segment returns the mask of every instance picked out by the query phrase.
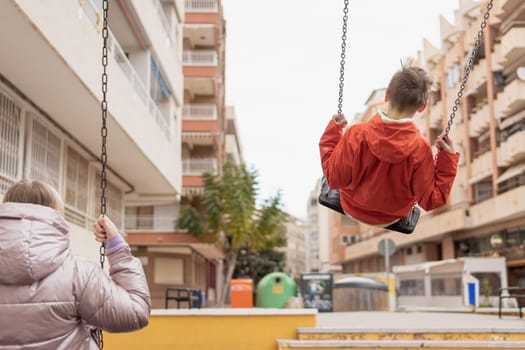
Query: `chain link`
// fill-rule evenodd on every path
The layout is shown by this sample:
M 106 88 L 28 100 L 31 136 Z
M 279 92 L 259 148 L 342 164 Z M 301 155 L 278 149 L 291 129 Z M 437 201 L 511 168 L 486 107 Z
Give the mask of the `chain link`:
M 108 110 L 107 97 L 108 77 L 107 73 L 108 57 L 108 36 L 109 32 L 108 25 L 108 0 L 102 0 L 102 7 L 103 14 L 102 31 L 103 44 L 102 49 L 102 66 L 103 70 L 101 78 L 102 86 L 102 95 L 101 108 L 102 116 L 101 139 L 101 181 L 100 186 L 101 190 L 100 205 L 100 211 L 102 215 L 106 215 L 106 198 L 107 176 L 106 170 L 107 164 L 107 136 L 108 132 L 107 127 L 107 118 Z M 100 264 L 102 268 L 104 268 L 105 256 L 105 245 L 102 243 L 99 250 L 100 256 Z M 103 334 L 101 329 L 97 329 L 97 333 L 100 349 L 103 349 Z
M 458 111 L 467 81 L 472 70 L 475 59 L 481 46 L 481 41 L 483 37 L 484 29 L 486 28 L 490 14 L 490 10 L 492 9 L 493 5 L 493 0 L 489 0 L 488 4 L 481 23 L 480 30 L 478 31 L 476 40 L 473 48 L 468 60 L 468 62 L 465 68 L 465 74 L 456 97 L 455 102 L 448 120 L 447 125 L 443 134 L 444 136 L 448 136 L 455 117 L 456 117 L 456 112 Z
M 348 17 L 348 8 L 349 0 L 344 0 L 343 21 L 342 33 L 341 54 L 340 68 L 339 85 L 338 103 L 337 112 L 338 116 L 342 114 L 343 98 L 344 78 L 344 74 L 346 54 L 347 27 Z

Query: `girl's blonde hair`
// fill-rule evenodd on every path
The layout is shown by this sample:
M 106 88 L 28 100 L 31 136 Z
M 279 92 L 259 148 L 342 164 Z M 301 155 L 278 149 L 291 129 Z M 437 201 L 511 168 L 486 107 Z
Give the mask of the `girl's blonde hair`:
M 23 180 L 10 187 L 4 196 L 3 201 L 4 202 L 28 203 L 51 207 L 53 209 L 59 211 L 63 211 L 63 203 L 57 191 L 52 186 L 37 180 Z

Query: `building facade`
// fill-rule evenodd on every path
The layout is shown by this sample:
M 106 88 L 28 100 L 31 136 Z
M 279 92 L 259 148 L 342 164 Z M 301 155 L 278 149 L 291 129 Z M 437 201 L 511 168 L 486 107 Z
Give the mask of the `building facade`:
M 461 156 L 458 172 L 450 198 L 446 206 L 422 215 L 415 232 L 409 236 L 360 224 L 360 241 L 346 247 L 344 254 L 343 273 L 360 273 L 384 271 L 384 259 L 378 254 L 377 247 L 380 239 L 389 238 L 396 243 L 396 251 L 391 258 L 391 265 L 402 265 L 474 256 L 501 256 L 506 258 L 509 285 L 525 285 L 525 31 L 525 2 L 517 0 L 496 0 L 482 41 L 479 56 L 475 61 L 450 133 Z M 462 81 L 462 73 L 476 39 L 487 1 L 460 0 L 454 24 L 441 17 L 441 45 L 440 49 L 425 40 L 424 48 L 419 60 L 433 75 L 437 88 L 432 92 L 428 108 L 414 119 L 424 136 L 433 144 L 436 138 L 445 129 Z M 401 294 L 417 292 L 418 280 L 402 283 Z M 491 278 L 491 290 L 498 291 L 500 278 Z M 368 120 L 373 113 L 366 112 L 360 120 Z
M 283 250 L 286 255 L 286 273 L 296 280 L 300 279 L 300 274 L 307 271 L 307 251 L 306 253 L 307 246 L 306 242 L 308 225 L 305 220 L 295 217 L 292 215 L 288 215 L 286 226 L 286 238 L 287 242 L 286 246 Z
M 186 175 L 195 173 L 194 163 L 188 161 L 192 149 L 200 157 L 216 158 L 219 166 L 225 157 L 224 76 L 219 69 L 197 63 L 209 62 L 209 54 L 201 61 L 183 50 L 194 30 L 197 40 L 202 40 L 211 24 L 213 45 L 222 45 L 224 27 L 219 1 L 150 0 L 109 0 L 107 120 L 107 151 L 108 157 L 107 214 L 124 233 L 134 252 L 143 262 L 155 307 L 163 307 L 165 287 L 188 287 L 202 290 L 213 298 L 222 256 L 215 247 L 201 243 L 189 234 L 175 231 L 175 223 L 188 186 Z M 92 224 L 100 212 L 101 148 L 102 0 L 70 0 L 46 2 L 27 0 L 0 1 L 0 47 L 3 53 L 0 58 L 0 196 L 15 182 L 25 178 L 43 180 L 56 188 L 65 201 L 65 216 L 71 228 L 71 247 L 73 252 L 98 262 L 99 244 L 93 239 Z M 201 145 L 201 135 L 188 145 L 188 133 L 202 131 L 213 134 L 213 142 Z M 198 90 L 203 86 L 213 90 L 212 98 Z M 222 49 L 211 60 L 225 62 Z M 210 113 L 216 116 L 211 128 L 208 122 Z M 205 122 L 195 117 L 204 115 Z M 209 77 L 210 70 L 218 74 Z M 215 15 L 216 22 L 208 20 Z
M 224 102 L 225 84 L 224 66 L 225 56 L 225 25 L 221 0 L 186 0 L 181 12 L 183 21 L 180 31 L 182 46 L 183 102 L 179 142 L 182 165 L 182 187 L 174 207 L 166 206 L 140 206 L 136 209 L 145 214 L 147 226 L 138 227 L 128 235 L 128 240 L 139 256 L 148 262 L 153 261 L 153 266 L 146 269 L 154 307 L 163 307 L 166 287 L 198 289 L 204 294 L 206 305 L 214 305 L 219 298 L 217 286 L 222 285 L 223 254 L 215 245 L 201 242 L 191 234 L 175 229 L 175 223 L 181 206 L 189 205 L 199 208 L 200 200 L 204 190 L 202 174 L 206 172 L 219 175 L 224 163 L 229 160 L 239 164 L 243 161 L 242 151 L 234 107 L 226 107 Z
M 72 228 L 71 244 L 74 251 L 97 260 L 98 248 L 91 233 L 92 223 L 99 213 L 100 193 L 101 107 L 101 1 L 79 1 L 41 2 L 18 0 L 7 0 L 0 3 L 2 17 L 0 43 L 3 54 L 0 60 L 0 138 L 2 145 L 0 152 L 0 194 L 13 183 L 23 178 L 39 179 L 51 183 L 65 200 L 65 215 Z M 181 22 L 182 1 L 135 1 L 110 1 L 108 49 L 108 181 L 108 215 L 123 229 L 125 206 L 147 199 L 151 203 L 174 204 L 182 188 L 180 148 L 180 128 L 183 97 L 182 54 L 182 38 L 177 30 Z

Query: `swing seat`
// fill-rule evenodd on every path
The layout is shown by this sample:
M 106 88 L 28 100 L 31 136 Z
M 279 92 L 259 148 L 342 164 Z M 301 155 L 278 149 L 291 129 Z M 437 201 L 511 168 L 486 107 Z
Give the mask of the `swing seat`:
M 318 202 L 322 205 L 331 209 L 343 215 L 347 215 L 344 212 L 340 203 L 340 195 L 338 190 L 330 189 L 327 182 L 325 178 L 323 178 L 322 181 L 320 194 L 318 198 Z M 398 221 L 384 228 L 386 229 L 399 232 L 406 234 L 411 234 L 414 230 L 419 219 L 420 215 L 420 211 L 418 207 L 414 205 L 410 214 L 402 218 Z

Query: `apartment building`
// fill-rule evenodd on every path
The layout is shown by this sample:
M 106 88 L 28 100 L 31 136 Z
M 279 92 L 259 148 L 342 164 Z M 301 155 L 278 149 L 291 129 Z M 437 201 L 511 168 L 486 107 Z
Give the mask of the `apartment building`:
M 72 229 L 71 242 L 73 251 L 98 261 L 98 245 L 91 234 L 92 222 L 99 212 L 100 189 L 101 111 L 101 1 L 81 0 L 47 1 L 5 0 L 0 2 L 0 28 L 0 144 L 0 196 L 13 183 L 23 178 L 39 179 L 48 182 L 58 190 L 65 202 L 65 216 Z M 111 0 L 109 4 L 108 73 L 108 204 L 107 213 L 123 229 L 125 207 L 145 201 L 152 205 L 175 205 L 178 195 L 182 192 L 180 131 L 183 94 L 181 16 L 184 7 L 181 1 L 123 1 Z
M 278 248 L 277 249 L 284 252 L 286 256 L 286 264 L 285 271 L 293 278 L 297 281 L 300 277 L 300 274 L 307 271 L 307 251 L 306 253 L 307 246 L 306 242 L 308 225 L 306 220 L 294 216 L 290 214 L 287 215 L 286 228 L 286 238 L 287 242 L 286 247 Z
M 462 101 L 450 133 L 461 155 L 458 173 L 448 205 L 423 215 L 414 233 L 406 235 L 359 224 L 360 240 L 346 247 L 344 252 L 343 273 L 377 272 L 384 270 L 384 261 L 377 251 L 378 242 L 384 238 L 393 239 L 397 249 L 390 261 L 393 266 L 470 256 L 502 256 L 506 258 L 509 285 L 525 285 L 525 149 L 525 3 L 520 0 L 494 0 L 494 7 L 481 44 L 480 55 L 475 61 Z M 425 40 L 420 62 L 428 68 L 437 83 L 437 89 L 432 93 L 429 107 L 414 120 L 431 144 L 446 126 L 460 86 L 468 57 L 475 43 L 487 1 L 460 0 L 453 24 L 441 17 L 441 42 L 439 48 Z M 461 287 L 448 289 L 444 286 L 459 286 L 453 281 L 436 281 L 431 284 L 435 295 L 460 292 Z M 422 280 L 414 279 L 400 284 L 400 294 L 407 293 L 414 295 L 422 291 Z M 494 294 L 500 286 L 499 276 L 484 276 L 489 278 Z M 370 107 L 359 120 L 368 120 L 372 114 Z M 368 101 L 371 108 L 377 103 Z
M 181 202 L 198 207 L 203 188 L 203 180 L 202 173 L 206 172 L 219 173 L 226 159 L 226 131 L 228 127 L 225 104 L 225 21 L 223 15 L 221 0 L 186 0 L 183 47 L 184 101 L 182 129 L 183 192 Z
M 144 205 L 135 207 L 140 223 L 129 236 L 128 240 L 145 261 L 155 261 L 154 267 L 150 266 L 146 268 L 154 307 L 163 307 L 165 287 L 181 287 L 201 290 L 205 294 L 206 304 L 213 305 L 217 299 L 217 286 L 221 284 L 223 253 L 212 244 L 202 243 L 193 235 L 175 229 L 175 222 L 181 205 L 191 205 L 198 208 L 204 190 L 202 174 L 206 172 L 218 174 L 227 160 L 240 164 L 243 158 L 235 111 L 232 106 L 225 106 L 225 76 L 224 72 L 225 46 L 225 23 L 222 10 L 222 3 L 218 0 L 186 0 L 182 9 L 183 21 L 180 32 L 182 48 L 182 68 L 183 80 L 182 107 L 179 144 L 182 167 L 181 175 L 182 187 L 175 207 Z

